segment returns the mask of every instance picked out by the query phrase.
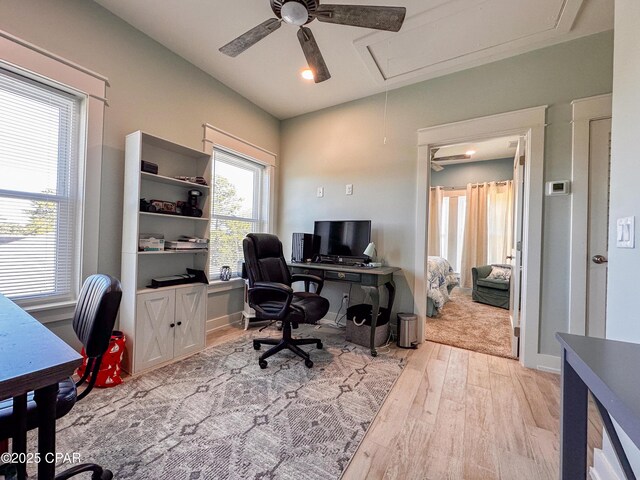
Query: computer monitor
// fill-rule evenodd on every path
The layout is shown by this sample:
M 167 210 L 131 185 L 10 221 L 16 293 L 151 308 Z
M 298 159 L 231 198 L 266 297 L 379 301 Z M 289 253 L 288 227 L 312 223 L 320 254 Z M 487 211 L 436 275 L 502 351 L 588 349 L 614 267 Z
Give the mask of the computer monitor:
M 314 225 L 314 234 L 319 237 L 319 255 L 339 258 L 367 260 L 363 252 L 371 240 L 371 220 L 358 220 L 356 221 L 316 221 Z

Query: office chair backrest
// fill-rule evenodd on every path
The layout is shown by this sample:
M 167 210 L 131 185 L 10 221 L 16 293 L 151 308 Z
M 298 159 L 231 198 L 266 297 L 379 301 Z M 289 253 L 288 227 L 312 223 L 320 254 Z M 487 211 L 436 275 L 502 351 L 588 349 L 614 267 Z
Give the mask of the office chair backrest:
M 73 317 L 73 328 L 78 338 L 82 343 L 88 358 L 98 358 L 105 353 L 108 347 L 120 304 L 122 293 L 119 280 L 104 274 L 95 274 L 86 279 L 81 290 Z
M 283 254 L 282 244 L 276 235 L 257 233 L 250 233 L 243 241 L 243 247 L 250 287 L 256 282 L 276 282 L 291 286 L 291 275 Z

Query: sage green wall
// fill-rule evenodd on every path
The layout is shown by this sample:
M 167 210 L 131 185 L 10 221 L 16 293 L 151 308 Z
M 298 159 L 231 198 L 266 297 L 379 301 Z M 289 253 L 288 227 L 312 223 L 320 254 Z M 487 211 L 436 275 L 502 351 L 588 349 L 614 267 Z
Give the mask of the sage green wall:
M 285 244 L 285 252 L 290 250 L 292 232 L 309 232 L 315 219 L 372 219 L 373 239 L 388 264 L 402 267 L 397 300 L 397 311 L 412 310 L 414 265 L 415 246 L 416 202 L 417 130 L 421 128 L 540 105 L 548 105 L 544 173 L 545 180 L 571 179 L 571 100 L 610 92 L 612 87 L 613 32 L 606 32 L 388 92 L 387 121 L 384 125 L 384 94 L 369 97 L 282 122 L 279 219 L 278 231 Z M 542 353 L 559 354 L 559 349 L 553 336 L 556 331 L 567 329 L 568 307 L 568 273 L 570 197 L 545 198 L 544 205 L 541 349 Z M 334 286 L 326 289 L 335 312 L 341 291 Z M 344 196 L 346 183 L 353 183 L 354 195 Z M 325 188 L 324 198 L 316 198 L 316 189 L 319 185 Z
M 99 271 L 120 276 L 122 217 L 124 146 L 125 136 L 130 132 L 141 130 L 196 149 L 202 149 L 203 123 L 209 123 L 275 153 L 279 150 L 280 122 L 232 90 L 140 32 L 92 1 L 82 0 L 1 0 L 0 5 L 0 29 L 107 77 L 110 83 L 108 91 L 109 105 L 105 114 L 100 225 Z M 208 317 L 215 318 L 242 310 L 242 290 L 236 290 L 211 297 L 208 306 Z M 56 326 L 56 332 L 67 338 L 64 328 Z
M 509 180 L 513 180 L 514 162 L 514 158 L 504 158 L 492 160 L 448 165 L 444 166 L 444 170 L 431 172 L 430 186 L 457 187 L 464 187 L 469 183 L 478 183 Z

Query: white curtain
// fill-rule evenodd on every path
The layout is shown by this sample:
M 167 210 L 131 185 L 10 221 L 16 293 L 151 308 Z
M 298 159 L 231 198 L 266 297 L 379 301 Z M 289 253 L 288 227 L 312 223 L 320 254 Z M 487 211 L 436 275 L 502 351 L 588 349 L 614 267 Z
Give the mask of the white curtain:
M 428 255 L 433 256 L 441 256 L 441 224 L 442 216 L 443 194 L 443 187 L 439 186 L 431 187 L 429 199 L 429 216 L 428 239 Z
M 505 182 L 491 182 L 488 187 L 487 222 L 488 245 L 487 260 L 487 264 L 503 264 L 508 263 L 506 256 L 511 255 L 513 232 L 513 181 L 507 181 Z
M 472 267 L 487 264 L 487 223 L 488 183 L 482 184 L 468 184 L 466 192 L 466 206 L 464 244 L 462 252 L 461 285 L 464 288 L 472 288 Z

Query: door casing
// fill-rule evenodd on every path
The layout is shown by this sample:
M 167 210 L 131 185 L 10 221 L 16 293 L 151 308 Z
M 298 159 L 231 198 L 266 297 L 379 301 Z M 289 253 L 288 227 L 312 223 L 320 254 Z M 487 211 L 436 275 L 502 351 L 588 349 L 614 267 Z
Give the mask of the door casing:
M 612 94 L 606 94 L 572 101 L 572 180 L 571 213 L 570 267 L 569 304 L 569 333 L 580 335 L 587 335 L 587 269 L 589 218 L 589 166 L 590 144 L 590 126 L 592 121 L 612 117 Z
M 540 307 L 543 201 L 543 174 L 546 109 L 545 105 L 536 107 L 426 128 L 418 131 L 418 149 L 416 203 L 416 255 L 414 285 L 414 311 L 422 321 L 418 323 L 420 340 L 424 340 L 424 326 L 427 308 L 426 286 L 427 268 L 428 210 L 428 188 L 430 184 L 430 151 L 432 147 L 511 135 L 525 135 L 527 142 L 527 156 L 530 160 L 525 167 L 525 183 L 523 225 L 523 272 L 521 314 L 520 361 L 526 367 L 555 371 L 559 371 L 561 359 L 552 355 L 540 354 L 539 349 Z

